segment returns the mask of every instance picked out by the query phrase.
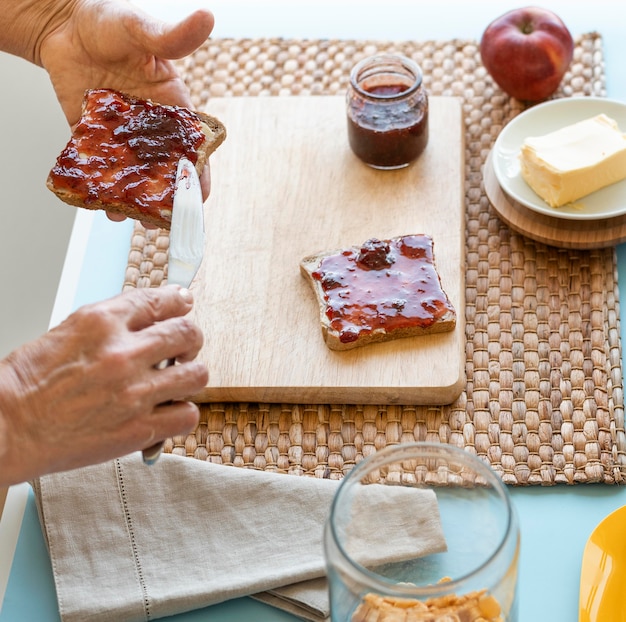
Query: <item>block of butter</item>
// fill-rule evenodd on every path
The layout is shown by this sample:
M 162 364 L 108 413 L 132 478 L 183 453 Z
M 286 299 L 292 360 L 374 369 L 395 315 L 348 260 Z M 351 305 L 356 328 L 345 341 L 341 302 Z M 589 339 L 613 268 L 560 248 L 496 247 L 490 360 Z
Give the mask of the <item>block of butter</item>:
M 616 121 L 602 113 L 594 117 L 578 122 L 542 136 L 526 138 L 522 145 L 520 155 L 521 175 L 526 182 L 549 206 L 558 207 L 577 200 L 597 190 L 626 178 L 626 136 L 620 130 Z

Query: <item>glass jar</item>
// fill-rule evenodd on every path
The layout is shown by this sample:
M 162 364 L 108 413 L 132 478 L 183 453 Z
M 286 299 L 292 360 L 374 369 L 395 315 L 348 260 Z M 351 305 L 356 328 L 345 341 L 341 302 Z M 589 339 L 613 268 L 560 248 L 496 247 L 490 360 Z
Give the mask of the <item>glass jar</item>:
M 420 156 L 428 144 L 428 96 L 422 84 L 422 71 L 418 64 L 405 56 L 393 54 L 385 54 L 366 58 L 355 65 L 351 72 L 347 96 L 348 139 L 351 149 L 365 164 L 380 169 L 395 169 L 405 167 Z
M 363 622 L 371 620 L 454 620 L 490 622 L 517 622 L 517 583 L 520 537 L 518 519 L 505 485 L 495 471 L 479 458 L 452 445 L 420 442 L 395 445 L 378 451 L 356 465 L 342 481 L 335 496 L 325 528 L 324 543 L 332 622 Z

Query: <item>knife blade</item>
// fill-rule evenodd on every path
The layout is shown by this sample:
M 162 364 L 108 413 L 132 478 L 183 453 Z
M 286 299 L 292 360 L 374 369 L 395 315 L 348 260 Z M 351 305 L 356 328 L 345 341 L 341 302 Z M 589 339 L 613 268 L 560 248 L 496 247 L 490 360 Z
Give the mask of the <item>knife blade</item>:
M 183 157 L 178 163 L 176 175 L 169 243 L 168 270 L 168 283 L 174 283 L 184 287 L 189 287 L 202 262 L 205 245 L 203 202 L 200 181 L 195 167 L 188 159 Z M 150 465 L 155 463 L 161 454 L 164 442 L 160 442 L 143 450 L 142 454 L 144 463 Z M 163 361 L 157 365 L 157 369 L 163 369 L 174 364 L 176 359 L 171 358 Z

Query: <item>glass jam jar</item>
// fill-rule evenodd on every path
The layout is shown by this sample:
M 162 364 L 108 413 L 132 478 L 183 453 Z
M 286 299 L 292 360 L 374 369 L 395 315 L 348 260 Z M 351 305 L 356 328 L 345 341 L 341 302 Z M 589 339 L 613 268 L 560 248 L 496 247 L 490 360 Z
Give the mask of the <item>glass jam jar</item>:
M 395 169 L 405 167 L 420 156 L 428 143 L 428 96 L 422 84 L 422 71 L 418 64 L 403 55 L 385 54 L 366 58 L 355 65 L 351 72 L 347 96 L 348 135 L 350 147 L 357 157 L 370 166 L 379 169 Z

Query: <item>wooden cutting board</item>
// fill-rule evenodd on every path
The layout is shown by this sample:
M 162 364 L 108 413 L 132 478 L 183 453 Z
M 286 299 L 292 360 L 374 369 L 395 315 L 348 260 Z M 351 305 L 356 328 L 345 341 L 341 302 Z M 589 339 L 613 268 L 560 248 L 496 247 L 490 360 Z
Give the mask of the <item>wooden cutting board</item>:
M 251 97 L 211 99 L 207 111 L 223 120 L 229 132 L 226 141 L 211 157 L 212 191 L 205 205 L 207 244 L 205 259 L 192 287 L 196 299 L 194 318 L 204 330 L 205 344 L 199 358 L 209 366 L 209 385 L 193 399 L 200 401 L 250 401 L 296 403 L 356 403 L 446 404 L 456 400 L 465 385 L 464 282 L 464 155 L 461 104 L 459 98 L 430 98 L 430 143 L 420 159 L 410 167 L 396 171 L 377 171 L 361 163 L 351 152 L 347 142 L 344 97 Z M 317 304 L 311 288 L 299 272 L 299 260 L 307 255 L 359 244 L 372 237 L 384 238 L 425 232 L 433 237 L 436 263 L 444 288 L 457 311 L 457 326 L 453 332 L 398 340 L 342 352 L 330 351 L 323 341 Z

